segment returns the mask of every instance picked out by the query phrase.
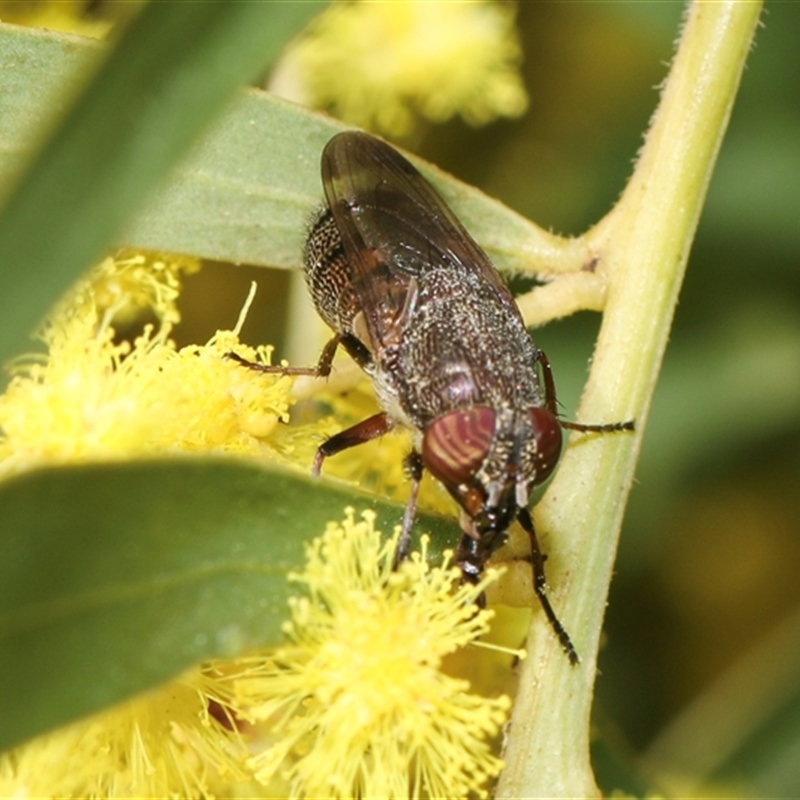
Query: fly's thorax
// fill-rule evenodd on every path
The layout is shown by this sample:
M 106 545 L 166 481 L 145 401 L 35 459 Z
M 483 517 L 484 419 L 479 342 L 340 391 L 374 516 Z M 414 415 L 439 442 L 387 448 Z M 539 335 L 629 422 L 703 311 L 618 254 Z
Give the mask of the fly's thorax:
M 506 297 L 471 274 L 457 281 L 444 269 L 433 267 L 423 272 L 414 282 L 413 302 L 404 309 L 402 335 L 397 342 L 402 368 L 396 376 L 407 414 L 422 428 L 437 418 L 456 410 L 473 406 L 525 408 L 543 403 L 534 366 L 537 352 L 513 303 L 509 309 Z

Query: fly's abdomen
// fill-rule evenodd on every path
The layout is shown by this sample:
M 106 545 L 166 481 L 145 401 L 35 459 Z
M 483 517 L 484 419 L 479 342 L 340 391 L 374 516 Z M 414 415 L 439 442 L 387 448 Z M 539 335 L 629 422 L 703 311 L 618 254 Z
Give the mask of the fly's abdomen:
M 307 239 L 304 257 L 304 272 L 310 295 L 318 312 L 324 321 L 337 333 L 351 333 L 353 319 L 360 309 L 352 288 L 352 272 L 347 260 L 341 238 L 329 208 L 326 207 L 319 213 L 312 226 Z

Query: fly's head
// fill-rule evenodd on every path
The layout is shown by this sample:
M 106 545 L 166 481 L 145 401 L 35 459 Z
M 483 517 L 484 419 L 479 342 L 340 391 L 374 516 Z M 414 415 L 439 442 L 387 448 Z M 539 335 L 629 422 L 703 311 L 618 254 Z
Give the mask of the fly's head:
M 516 516 L 518 509 L 527 507 L 530 490 L 548 478 L 554 469 L 560 456 L 562 440 L 561 427 L 556 417 L 544 407 L 531 407 L 521 410 L 474 406 L 448 412 L 433 420 L 424 430 L 421 452 L 424 465 L 445 487 L 459 504 L 470 520 L 468 535 L 485 541 L 489 554 L 502 544 L 507 530 Z

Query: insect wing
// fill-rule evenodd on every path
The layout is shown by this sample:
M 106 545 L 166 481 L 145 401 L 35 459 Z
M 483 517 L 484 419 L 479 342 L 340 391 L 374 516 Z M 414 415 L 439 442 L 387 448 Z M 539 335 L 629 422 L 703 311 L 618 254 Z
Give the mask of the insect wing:
M 406 324 L 413 314 L 419 288 L 429 269 L 452 270 L 454 280 L 463 279 L 465 272 L 494 287 L 503 302 L 510 306 L 510 313 L 518 313 L 513 298 L 494 267 L 453 213 L 428 182 L 408 161 L 390 146 L 375 138 L 359 132 L 344 132 L 331 139 L 322 154 L 322 175 L 324 190 L 353 272 L 353 288 L 362 301 L 368 330 L 374 344 L 390 345 L 400 337 Z

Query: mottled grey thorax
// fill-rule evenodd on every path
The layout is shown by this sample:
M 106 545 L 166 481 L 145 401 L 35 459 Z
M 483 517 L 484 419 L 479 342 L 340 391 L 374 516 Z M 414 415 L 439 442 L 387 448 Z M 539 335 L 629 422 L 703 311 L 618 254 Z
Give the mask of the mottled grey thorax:
M 535 373 L 536 350 L 520 318 L 510 314 L 492 286 L 466 275 L 456 284 L 445 271 L 432 270 L 420 284 L 416 302 L 401 339 L 393 353 L 384 353 L 387 369 L 377 379 L 399 398 L 403 414 L 416 428 L 423 428 L 433 419 L 452 410 L 477 405 L 522 409 L 542 403 Z

